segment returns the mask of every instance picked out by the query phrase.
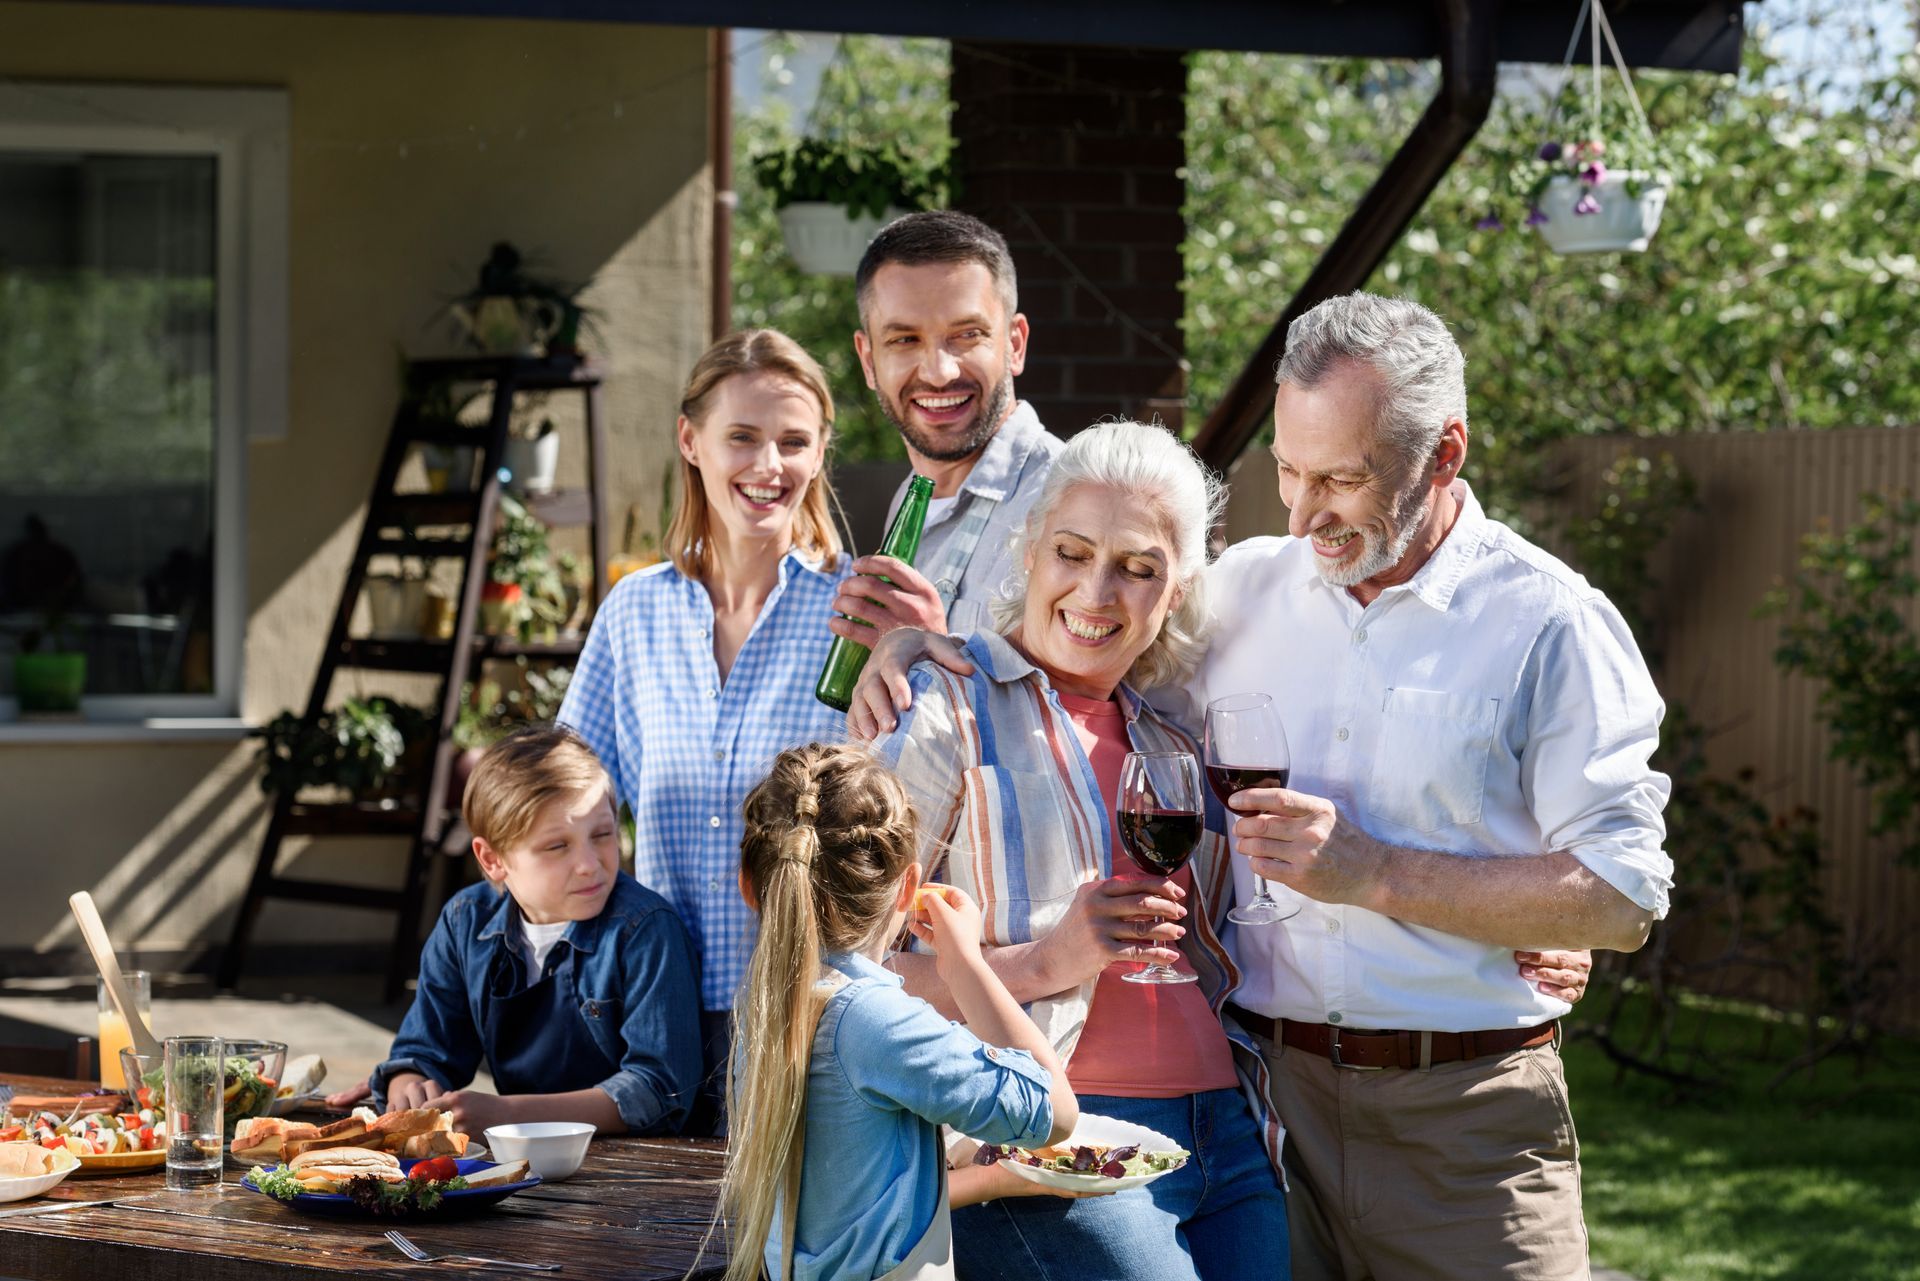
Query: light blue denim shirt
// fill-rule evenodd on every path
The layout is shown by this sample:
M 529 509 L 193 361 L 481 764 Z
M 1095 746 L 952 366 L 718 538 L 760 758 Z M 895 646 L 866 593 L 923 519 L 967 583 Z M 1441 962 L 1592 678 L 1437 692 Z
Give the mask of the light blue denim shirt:
M 861 955 L 833 954 L 826 959 L 850 980 L 827 1003 L 814 1037 L 805 1116 L 806 1138 L 793 1281 L 880 1277 L 905 1258 L 932 1222 L 939 1193 L 935 1160 L 944 1160 L 940 1124 L 987 1142 L 1035 1145 L 1046 1141 L 1053 1126 L 1050 1073 L 1025 1052 L 989 1046 L 925 1002 L 902 991 L 902 979 Z M 770 1276 L 781 1277 L 784 1206 L 776 1213 L 764 1255 Z

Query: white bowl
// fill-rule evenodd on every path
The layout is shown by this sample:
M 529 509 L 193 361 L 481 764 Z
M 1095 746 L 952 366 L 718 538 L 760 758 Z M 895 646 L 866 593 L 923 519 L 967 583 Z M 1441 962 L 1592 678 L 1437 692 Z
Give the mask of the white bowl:
M 584 1159 L 596 1127 L 585 1123 L 557 1122 L 536 1122 L 489 1127 L 483 1132 L 493 1161 L 503 1163 L 524 1159 L 529 1161 L 533 1173 L 546 1181 L 564 1180 L 578 1170 Z
M 43 1194 L 61 1182 L 80 1165 L 79 1160 L 63 1148 L 44 1159 L 52 1168 L 46 1173 L 24 1175 L 15 1173 L 16 1169 L 27 1164 L 28 1152 L 9 1152 L 5 1170 L 0 1168 L 0 1203 L 26 1199 Z

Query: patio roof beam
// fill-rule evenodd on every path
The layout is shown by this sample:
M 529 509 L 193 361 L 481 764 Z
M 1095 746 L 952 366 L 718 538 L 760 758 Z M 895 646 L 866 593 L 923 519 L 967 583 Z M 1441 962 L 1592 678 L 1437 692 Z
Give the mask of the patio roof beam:
M 1436 0 L 1446 27 L 1441 80 L 1437 93 L 1398 151 L 1390 160 L 1191 443 L 1208 465 L 1225 472 L 1271 416 L 1274 393 L 1273 371 L 1285 348 L 1287 331 L 1293 320 L 1323 300 L 1362 288 L 1485 121 L 1493 101 L 1497 74 L 1497 0 Z
M 1084 0 L 975 0 L 957 5 L 904 5 L 895 0 L 815 0 L 803 8 L 784 0 L 135 0 L 139 3 L 227 7 L 796 29 L 1006 42 L 1250 51 L 1334 57 L 1430 58 L 1440 55 L 1449 37 L 1429 0 L 1224 0 L 1104 0 L 1093 22 Z M 1739 69 L 1742 0 L 1613 0 L 1609 11 L 1624 54 L 1632 66 L 1728 71 Z M 1497 36 L 1502 61 L 1559 63 L 1581 0 L 1503 0 Z

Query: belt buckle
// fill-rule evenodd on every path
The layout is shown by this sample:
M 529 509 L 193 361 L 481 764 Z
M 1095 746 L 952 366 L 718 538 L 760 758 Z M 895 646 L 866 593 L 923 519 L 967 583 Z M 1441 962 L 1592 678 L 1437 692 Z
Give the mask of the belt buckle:
M 1333 1026 L 1330 1030 L 1329 1059 L 1333 1066 L 1342 1070 L 1371 1072 L 1384 1070 L 1384 1065 L 1365 1065 L 1346 1063 L 1341 1059 L 1340 1050 L 1341 1029 Z

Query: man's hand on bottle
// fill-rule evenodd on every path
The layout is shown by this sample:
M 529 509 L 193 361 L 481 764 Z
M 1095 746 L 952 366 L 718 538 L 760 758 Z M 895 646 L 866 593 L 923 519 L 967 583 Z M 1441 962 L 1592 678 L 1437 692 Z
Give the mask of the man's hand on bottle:
M 890 556 L 870 555 L 853 561 L 854 575 L 844 581 L 832 605 L 834 615 L 828 624 L 834 635 L 872 647 L 880 638 L 899 627 L 916 627 L 944 634 L 945 614 L 936 587 L 909 564 Z

